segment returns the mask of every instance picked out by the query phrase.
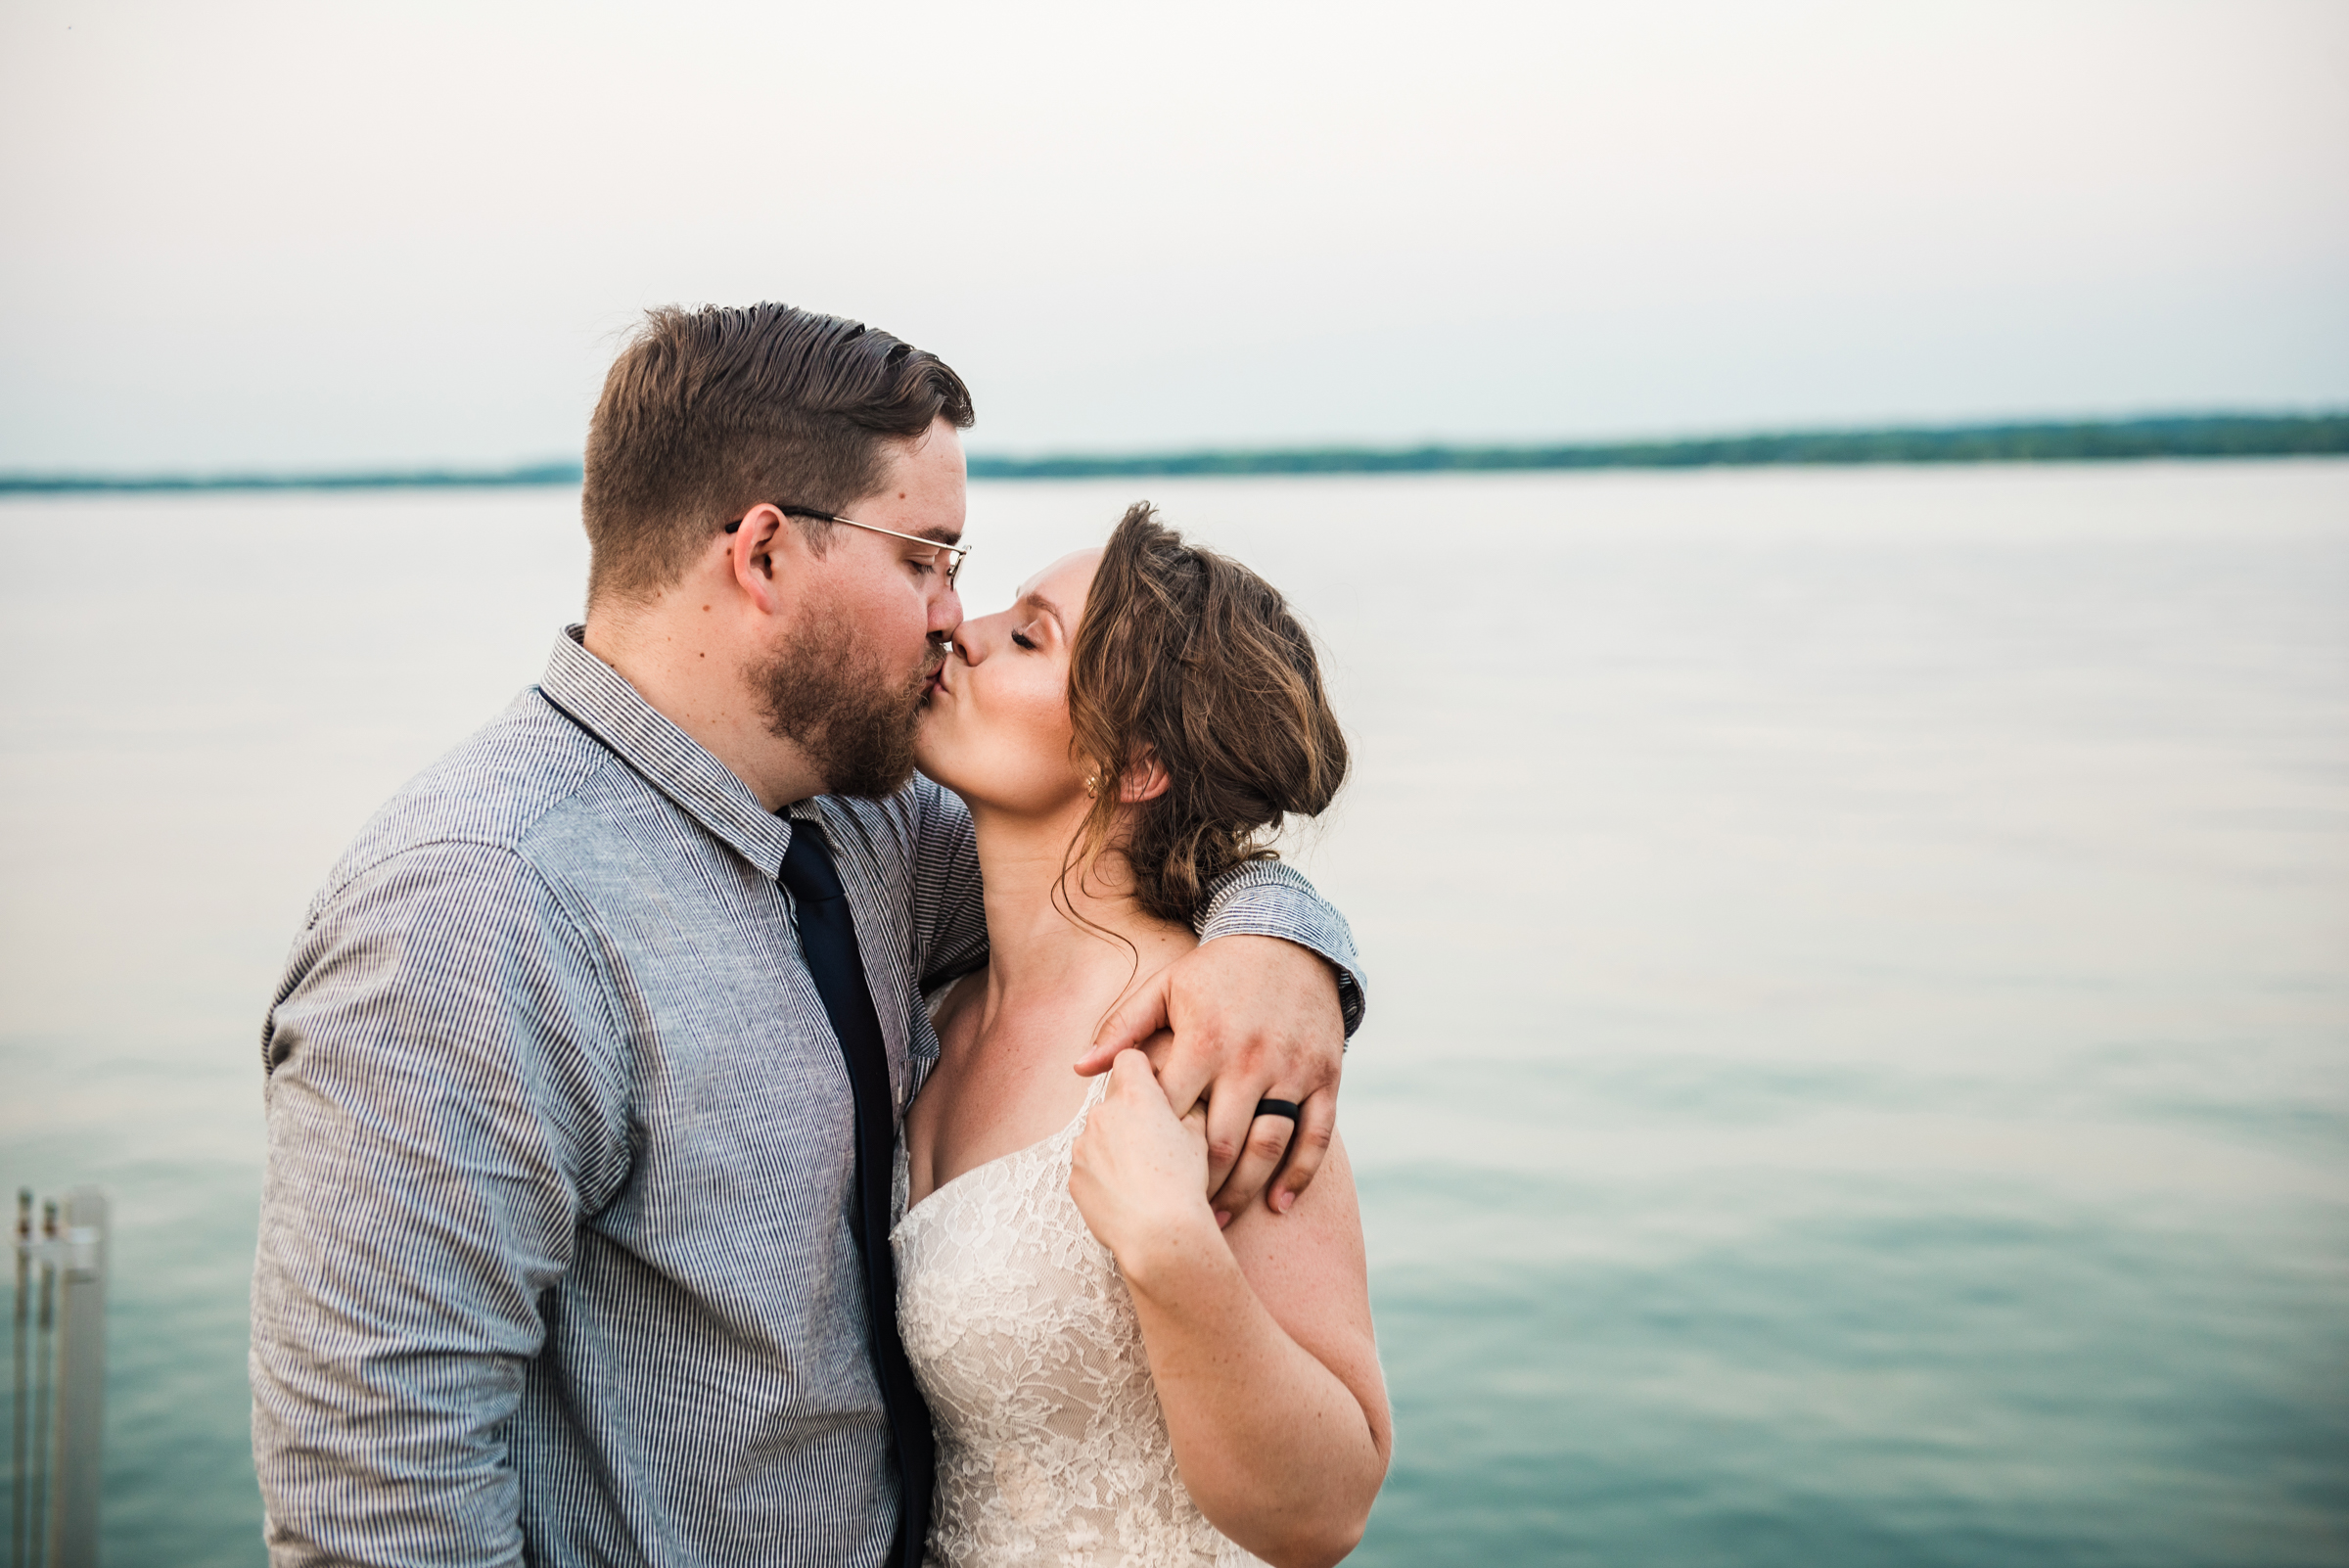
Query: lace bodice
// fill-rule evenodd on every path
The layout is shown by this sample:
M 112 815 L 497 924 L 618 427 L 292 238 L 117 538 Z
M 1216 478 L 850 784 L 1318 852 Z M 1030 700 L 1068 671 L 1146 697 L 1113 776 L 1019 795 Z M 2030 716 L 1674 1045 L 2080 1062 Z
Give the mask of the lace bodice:
M 1091 1235 L 1068 1191 L 1072 1145 L 1109 1082 L 1101 1078 L 1074 1122 L 1048 1139 L 962 1174 L 906 1213 L 906 1161 L 901 1145 L 897 1159 L 895 1247 L 901 1337 L 934 1418 L 938 1442 L 937 1487 L 927 1559 L 932 1568 L 995 1568 L 1256 1564 L 1258 1560 L 1221 1537 L 1195 1507 L 1181 1481 L 1148 1368 L 1138 1321 L 1111 1253 Z

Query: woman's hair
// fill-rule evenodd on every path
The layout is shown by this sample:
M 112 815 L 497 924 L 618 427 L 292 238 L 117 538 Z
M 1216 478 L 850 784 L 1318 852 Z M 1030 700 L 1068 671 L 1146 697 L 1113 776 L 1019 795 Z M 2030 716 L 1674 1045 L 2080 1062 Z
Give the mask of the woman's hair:
M 1195 924 L 1215 879 L 1244 862 L 1276 857 L 1269 845 L 1287 814 L 1315 815 L 1331 802 L 1348 772 L 1348 747 L 1328 702 L 1312 640 L 1276 589 L 1236 561 L 1188 544 L 1139 502 L 1117 525 L 1092 581 L 1073 649 L 1067 697 L 1078 757 L 1098 769 L 1099 789 L 1076 850 L 1079 859 L 1112 849 L 1128 867 L 1141 907 L 1158 918 Z M 1119 782 L 1128 769 L 1156 761 L 1171 782 L 1154 800 L 1121 806 Z

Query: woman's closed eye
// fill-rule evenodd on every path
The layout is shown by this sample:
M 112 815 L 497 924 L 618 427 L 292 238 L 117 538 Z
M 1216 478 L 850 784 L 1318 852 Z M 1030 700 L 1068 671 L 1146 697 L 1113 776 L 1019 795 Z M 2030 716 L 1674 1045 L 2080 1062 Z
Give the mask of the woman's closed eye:
M 1014 644 L 1025 650 L 1036 651 L 1037 644 L 1023 631 L 1016 629 L 1010 633 L 1011 640 Z

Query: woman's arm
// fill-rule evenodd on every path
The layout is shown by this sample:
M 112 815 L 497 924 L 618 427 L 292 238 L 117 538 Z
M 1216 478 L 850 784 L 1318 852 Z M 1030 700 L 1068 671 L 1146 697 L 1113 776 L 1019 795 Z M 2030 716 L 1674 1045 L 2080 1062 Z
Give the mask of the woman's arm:
M 1281 1568 L 1335 1563 L 1357 1545 L 1387 1466 L 1392 1434 L 1368 1310 L 1365 1267 L 1354 1187 L 1342 1147 L 1285 1216 L 1253 1207 L 1221 1231 L 1203 1194 L 1206 1147 L 1203 1113 L 1175 1120 L 1143 1056 L 1128 1050 L 1116 1061 L 1110 1089 L 1076 1145 L 1070 1190 L 1095 1235 L 1112 1250 L 1131 1294 L 1182 1478 L 1202 1512 L 1228 1538 Z

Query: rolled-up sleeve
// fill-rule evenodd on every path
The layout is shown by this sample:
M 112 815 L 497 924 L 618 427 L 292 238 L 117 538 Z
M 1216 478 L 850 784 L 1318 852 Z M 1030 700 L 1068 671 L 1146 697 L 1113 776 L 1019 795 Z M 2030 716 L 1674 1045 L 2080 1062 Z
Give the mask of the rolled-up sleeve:
M 1197 929 L 1203 942 L 1237 935 L 1272 936 L 1296 943 L 1321 955 L 1334 969 L 1349 1039 L 1359 1027 L 1366 1007 L 1366 990 L 1350 926 L 1341 912 L 1320 897 L 1308 878 L 1284 862 L 1265 860 L 1244 863 L 1211 884 L 1209 903 Z
M 626 1173 L 626 1076 L 613 992 L 592 945 L 537 873 L 508 849 L 440 843 L 411 850 L 365 871 L 322 901 L 297 946 L 264 1033 L 269 1148 L 253 1298 L 253 1436 L 274 1564 L 483 1564 L 522 1562 L 518 1490 L 505 1440 L 529 1360 L 542 1345 L 541 1297 L 568 1269 L 579 1218 L 605 1203 Z

